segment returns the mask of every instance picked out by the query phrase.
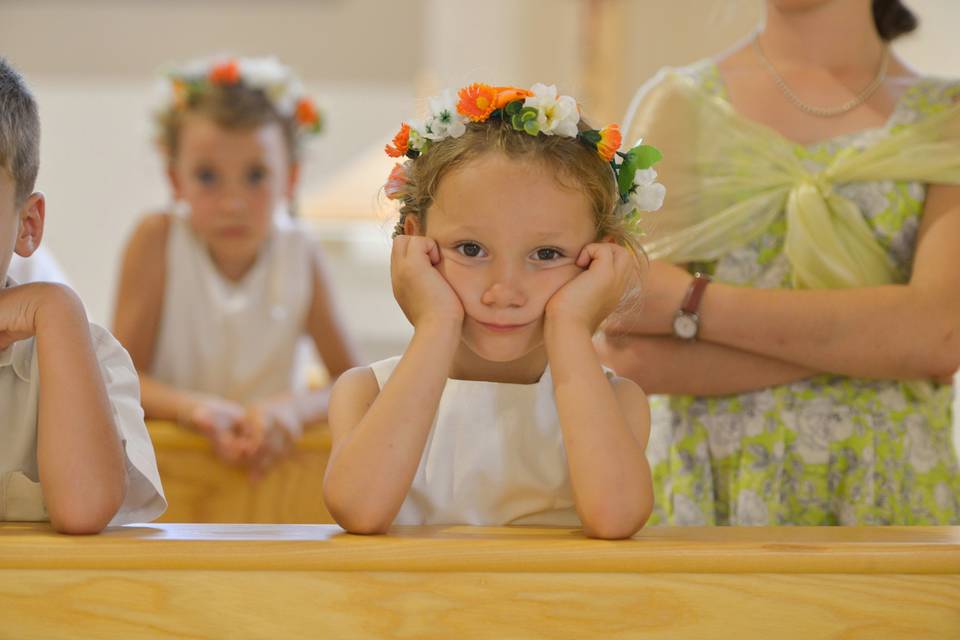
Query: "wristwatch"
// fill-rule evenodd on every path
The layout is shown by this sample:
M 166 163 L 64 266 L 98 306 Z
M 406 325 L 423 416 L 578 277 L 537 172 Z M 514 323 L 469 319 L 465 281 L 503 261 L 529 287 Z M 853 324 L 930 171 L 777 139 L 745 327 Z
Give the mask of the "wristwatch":
M 673 321 L 673 333 L 676 337 L 686 340 L 694 340 L 697 336 L 699 329 L 699 320 L 698 309 L 705 289 L 710 280 L 709 276 L 698 272 L 694 274 L 694 278 L 689 287 L 681 307 L 677 312 Z

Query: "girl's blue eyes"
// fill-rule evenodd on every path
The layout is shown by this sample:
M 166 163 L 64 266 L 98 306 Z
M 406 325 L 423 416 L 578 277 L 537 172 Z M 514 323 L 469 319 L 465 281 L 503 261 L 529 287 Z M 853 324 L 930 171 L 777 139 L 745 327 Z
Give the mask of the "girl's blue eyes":
M 213 169 L 202 168 L 195 171 L 195 177 L 198 182 L 206 186 L 211 186 L 217 183 L 219 179 L 218 175 Z M 246 182 L 251 185 L 258 185 L 264 182 L 267 176 L 267 172 L 265 168 L 261 167 L 254 167 L 249 170 L 246 175 Z
M 455 248 L 460 254 L 470 258 L 485 257 L 486 253 L 479 244 L 471 242 L 465 242 L 458 244 Z M 546 247 L 537 249 L 533 252 L 532 257 L 537 261 L 552 261 L 563 257 L 563 252 L 555 248 Z
M 545 261 L 554 260 L 562 257 L 562 253 L 558 250 L 553 248 L 539 248 L 535 253 L 538 260 Z
M 457 245 L 456 249 L 463 255 L 467 257 L 479 257 L 483 251 L 482 247 L 476 243 L 467 242 Z

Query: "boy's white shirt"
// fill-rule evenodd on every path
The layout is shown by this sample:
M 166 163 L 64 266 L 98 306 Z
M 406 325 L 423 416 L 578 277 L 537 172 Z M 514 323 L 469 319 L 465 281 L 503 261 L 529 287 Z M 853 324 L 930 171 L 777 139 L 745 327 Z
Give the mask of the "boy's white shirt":
M 39 385 L 38 361 L 34 337 L 16 342 L 5 350 L 0 350 L 0 521 L 40 521 L 48 519 L 38 475 L 37 444 Z M 108 331 L 91 322 L 91 337 L 125 456 L 126 494 L 123 503 L 109 525 L 151 521 L 163 513 L 167 505 L 163 492 L 152 444 L 145 426 L 140 400 L 139 380 L 129 354 Z M 8 279 L 7 286 L 14 286 L 13 279 Z

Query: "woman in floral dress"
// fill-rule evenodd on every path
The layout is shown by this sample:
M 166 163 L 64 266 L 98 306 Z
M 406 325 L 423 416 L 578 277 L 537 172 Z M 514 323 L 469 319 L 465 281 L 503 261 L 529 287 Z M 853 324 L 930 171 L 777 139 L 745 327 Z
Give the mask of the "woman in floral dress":
M 650 217 L 646 247 L 652 259 L 642 309 L 611 323 L 597 345 L 617 373 L 634 377 L 648 393 L 671 394 L 655 406 L 649 456 L 654 471 L 657 503 L 652 523 L 687 525 L 947 524 L 960 522 L 960 478 L 951 427 L 949 380 L 960 360 L 960 82 L 919 76 L 888 51 L 888 41 L 917 25 L 897 0 L 767 0 L 767 23 L 747 42 L 730 53 L 680 69 L 665 69 L 640 90 L 628 114 L 627 142 L 648 131 L 650 142 L 665 150 L 659 177 L 668 190 L 664 211 Z M 696 272 L 709 274 L 697 312 L 696 340 L 680 339 L 674 322 Z

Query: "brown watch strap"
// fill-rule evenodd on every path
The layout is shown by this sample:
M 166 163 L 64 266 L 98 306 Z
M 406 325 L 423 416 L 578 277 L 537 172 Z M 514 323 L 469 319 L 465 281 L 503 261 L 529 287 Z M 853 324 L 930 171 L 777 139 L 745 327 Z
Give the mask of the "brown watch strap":
M 710 281 L 710 277 L 699 272 L 694 274 L 694 278 L 689 287 L 681 308 L 682 312 L 688 314 L 695 314 L 699 307 L 705 288 Z

